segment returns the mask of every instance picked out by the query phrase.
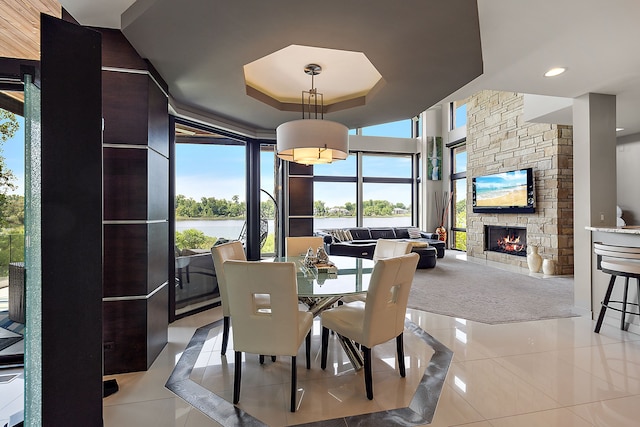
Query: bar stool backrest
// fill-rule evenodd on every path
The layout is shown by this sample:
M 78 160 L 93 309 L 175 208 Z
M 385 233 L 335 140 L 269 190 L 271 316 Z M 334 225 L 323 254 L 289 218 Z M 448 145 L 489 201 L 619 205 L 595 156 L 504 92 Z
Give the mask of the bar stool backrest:
M 594 252 L 597 256 L 597 268 L 600 270 L 604 269 L 614 272 L 633 274 L 640 274 L 640 247 L 621 246 L 615 245 L 605 244 L 601 242 L 594 242 Z

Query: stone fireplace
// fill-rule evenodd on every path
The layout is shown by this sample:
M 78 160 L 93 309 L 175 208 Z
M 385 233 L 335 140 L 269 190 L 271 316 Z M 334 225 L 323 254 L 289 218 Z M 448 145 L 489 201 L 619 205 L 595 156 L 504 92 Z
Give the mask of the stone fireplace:
M 527 251 L 527 233 L 525 227 L 499 226 L 485 225 L 485 251 L 492 251 L 510 255 L 526 257 Z
M 485 90 L 466 99 L 467 109 L 467 214 L 466 221 L 467 243 L 467 256 L 527 268 L 526 255 L 526 245 L 536 245 L 543 258 L 554 260 L 557 266 L 556 273 L 562 275 L 573 274 L 573 143 L 572 126 L 527 122 L 524 117 L 524 95 L 512 92 L 501 92 Z M 524 213 L 501 213 L 473 212 L 471 179 L 478 176 L 510 171 L 530 167 L 534 170 L 535 211 Z M 504 228 L 497 237 L 486 226 Z M 494 247 L 500 238 L 507 250 Z

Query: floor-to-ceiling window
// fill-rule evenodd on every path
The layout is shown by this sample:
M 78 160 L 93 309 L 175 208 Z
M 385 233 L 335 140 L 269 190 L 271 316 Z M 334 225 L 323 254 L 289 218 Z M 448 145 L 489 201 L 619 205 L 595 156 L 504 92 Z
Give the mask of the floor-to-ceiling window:
M 415 153 L 406 153 L 393 145 L 400 138 L 410 138 L 415 135 L 415 121 L 411 119 L 351 130 L 349 134 L 367 137 L 382 137 L 374 142 L 384 145 L 384 150 L 380 150 L 380 145 L 369 151 L 361 147 L 354 149 L 348 159 L 330 164 L 314 166 L 314 230 L 323 230 L 358 226 L 379 227 L 412 225 L 412 211 L 416 208 L 412 201 L 415 193 L 414 160 Z
M 209 248 L 218 243 L 234 240 L 246 241 L 246 154 L 245 144 L 204 129 L 179 123 L 176 128 L 175 167 L 175 267 L 176 272 L 175 293 L 175 306 L 176 316 L 218 303 L 220 299 L 217 281 Z
M 363 226 L 371 227 L 386 226 L 410 226 L 412 221 L 412 157 L 405 155 L 362 154 L 362 174 L 363 180 L 362 203 L 362 212 Z
M 0 322 L 3 326 L 0 330 L 0 366 L 7 364 L 14 367 L 18 366 L 24 352 L 24 342 L 23 338 L 26 316 L 25 298 L 26 294 L 24 270 L 25 252 L 25 140 L 26 123 L 21 108 L 11 108 L 25 97 L 22 92 L 5 91 L 0 93 L 0 104 L 10 109 L 0 108 Z M 15 400 L 15 396 L 22 396 L 23 379 L 21 375 L 13 386 L 8 384 L 1 388 L 0 394 L 6 393 L 8 399 L 1 403 L 12 402 L 4 409 L 17 412 L 23 408 L 22 398 Z M 8 378 L 16 378 L 18 373 Z
M 452 194 L 450 211 L 451 213 L 451 229 L 452 237 L 450 241 L 451 248 L 466 251 L 466 220 L 467 212 L 466 208 L 467 204 L 467 179 L 466 175 L 467 167 L 467 154 L 465 141 L 463 141 L 451 146 L 451 162 L 452 166 L 451 183 L 451 190 Z
M 351 154 L 344 160 L 324 165 L 314 165 L 314 230 L 333 229 L 357 226 L 357 158 L 356 154 Z
M 278 245 L 276 229 L 280 227 L 277 218 L 280 207 L 277 202 L 276 197 L 276 172 L 277 158 L 274 151 L 274 145 L 270 145 L 262 144 L 260 151 L 260 210 L 261 224 L 260 247 L 260 252 L 262 256 L 273 256 Z

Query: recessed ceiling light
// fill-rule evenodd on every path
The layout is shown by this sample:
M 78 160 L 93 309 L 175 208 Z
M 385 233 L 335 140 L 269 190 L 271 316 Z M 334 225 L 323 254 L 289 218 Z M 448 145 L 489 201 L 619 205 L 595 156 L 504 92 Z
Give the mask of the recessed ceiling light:
M 549 70 L 543 75 L 546 77 L 553 77 L 561 74 L 565 72 L 566 70 L 566 68 L 561 67 L 557 67 Z
M 624 130 L 625 129 L 621 127 L 617 127 L 616 130 L 616 132 L 619 132 Z

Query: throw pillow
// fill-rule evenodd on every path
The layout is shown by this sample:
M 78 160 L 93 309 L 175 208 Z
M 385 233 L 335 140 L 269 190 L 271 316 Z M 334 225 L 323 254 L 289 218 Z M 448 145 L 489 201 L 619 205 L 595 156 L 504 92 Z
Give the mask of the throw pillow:
M 409 238 L 421 238 L 421 234 L 419 229 L 415 227 L 410 227 L 412 228 L 408 228 Z
M 346 240 L 349 241 L 353 240 L 353 238 L 350 231 L 348 230 L 344 230 Z

